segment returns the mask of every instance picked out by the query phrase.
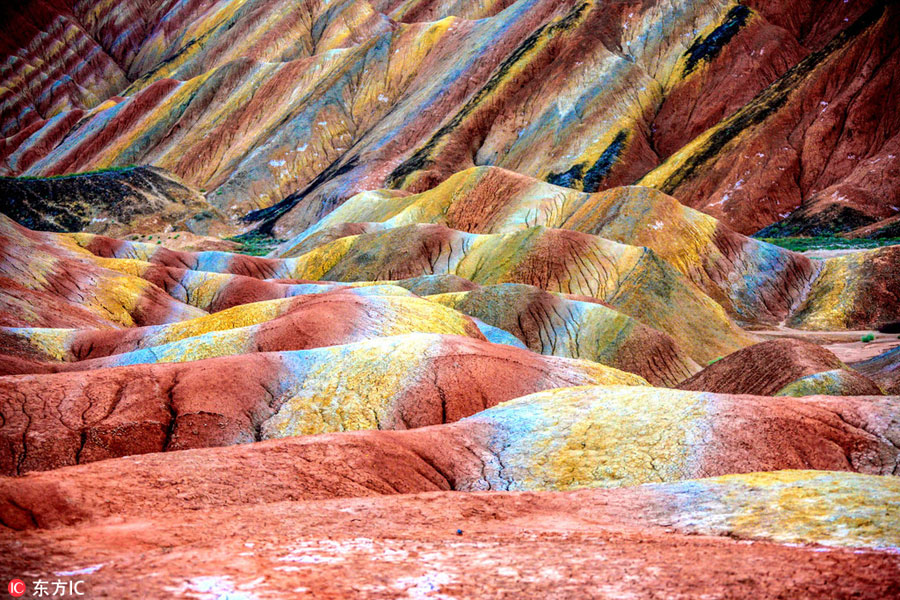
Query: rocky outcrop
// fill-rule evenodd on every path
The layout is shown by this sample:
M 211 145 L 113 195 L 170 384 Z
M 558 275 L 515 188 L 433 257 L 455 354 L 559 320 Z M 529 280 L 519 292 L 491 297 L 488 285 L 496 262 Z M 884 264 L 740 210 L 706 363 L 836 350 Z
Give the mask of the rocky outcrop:
M 895 216 L 900 200 L 896 195 L 897 147 L 900 122 L 891 115 L 897 114 L 892 104 L 897 96 L 893 74 L 900 56 L 900 46 L 894 32 L 900 14 L 892 3 L 859 3 L 872 6 L 851 22 L 849 16 L 831 41 L 796 64 L 742 108 L 698 136 L 640 181 L 671 194 L 686 204 L 712 214 L 740 232 L 749 234 L 788 217 L 792 219 L 778 230 L 781 234 L 808 234 L 842 232 Z
M 123 236 L 134 233 L 154 233 L 173 228 L 189 230 L 196 233 L 223 232 L 227 231 L 223 216 L 209 206 L 203 196 L 161 169 L 150 167 L 133 167 L 102 172 L 53 178 L 14 178 L 0 177 L 0 211 L 19 223 L 31 229 L 43 231 L 100 233 L 113 236 Z

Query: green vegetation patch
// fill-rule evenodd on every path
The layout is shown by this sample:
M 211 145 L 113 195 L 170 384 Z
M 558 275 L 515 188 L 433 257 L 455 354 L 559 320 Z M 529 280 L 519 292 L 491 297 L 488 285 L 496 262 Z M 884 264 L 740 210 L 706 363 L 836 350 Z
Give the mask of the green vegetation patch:
M 833 236 L 821 236 L 817 237 L 795 237 L 773 238 L 758 238 L 759 240 L 791 250 L 801 252 L 815 250 L 865 249 L 875 248 L 894 245 L 900 245 L 900 238 L 868 239 L 852 239 Z
M 264 256 L 268 254 L 272 251 L 279 245 L 287 241 L 254 232 L 245 234 L 226 238 L 224 239 L 238 243 L 241 246 L 234 252 L 254 256 Z
M 94 175 L 120 172 L 132 170 L 139 166 L 132 163 L 124 166 L 112 167 L 82 172 L 64 174 L 48 176 L 29 176 L 7 177 L 0 177 L 1 179 L 27 181 L 40 180 L 49 180 L 73 178 Z

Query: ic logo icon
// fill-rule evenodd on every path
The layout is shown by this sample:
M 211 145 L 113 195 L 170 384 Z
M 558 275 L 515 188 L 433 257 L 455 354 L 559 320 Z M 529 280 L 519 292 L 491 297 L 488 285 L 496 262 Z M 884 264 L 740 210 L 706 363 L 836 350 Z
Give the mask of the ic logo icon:
M 26 590 L 26 585 L 23 580 L 18 579 L 14 579 L 9 582 L 8 587 L 9 594 L 14 597 L 20 597 L 24 595 Z

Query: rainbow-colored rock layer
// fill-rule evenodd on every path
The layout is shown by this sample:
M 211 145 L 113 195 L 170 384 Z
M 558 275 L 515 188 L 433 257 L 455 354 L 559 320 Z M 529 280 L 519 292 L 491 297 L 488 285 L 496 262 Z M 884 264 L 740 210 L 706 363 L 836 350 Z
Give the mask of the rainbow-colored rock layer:
M 462 492 L 529 492 L 465 496 L 467 502 L 528 502 L 575 506 L 580 520 L 602 502 L 646 528 L 861 548 L 882 558 L 900 547 L 900 427 L 894 342 L 879 334 L 880 357 L 848 366 L 826 348 L 783 338 L 785 328 L 825 331 L 891 329 L 900 319 L 900 245 L 815 259 L 747 236 L 809 232 L 886 237 L 899 221 L 900 110 L 900 7 L 884 2 L 481 0 L 170 0 L 130 3 L 43 0 L 25 3 L 0 39 L 0 174 L 33 176 L 6 182 L 53 196 L 18 208 L 64 233 L 31 231 L 0 215 L 0 528 L 22 529 L 106 519 L 104 527 L 145 511 L 217 508 L 239 504 L 395 494 Z M 88 232 L 150 231 L 158 225 L 212 234 L 238 232 L 287 240 L 265 258 L 221 251 L 178 251 L 157 243 L 118 240 Z M 136 199 L 108 191 L 148 168 L 179 191 L 170 198 L 150 183 Z M 75 201 L 45 177 L 95 169 L 80 186 Z
M 572 189 L 593 192 L 639 181 L 715 216 L 745 235 L 779 222 L 847 230 L 842 224 L 828 224 L 828 215 L 847 213 L 851 229 L 896 226 L 899 122 L 877 116 L 897 112 L 898 83 L 890 76 L 900 57 L 894 30 L 899 13 L 889 2 L 831 0 L 815 9 L 810 4 L 665 1 L 628 4 L 574 0 L 366 0 L 214 0 L 207 2 L 158 2 L 149 7 L 61 0 L 56 3 L 28 2 L 5 33 L 0 106 L 0 168 L 7 174 L 46 175 L 139 163 L 160 166 L 209 193 L 209 200 L 234 217 L 263 208 L 251 218 L 295 235 L 355 193 L 387 187 L 419 193 L 473 166 L 492 165 Z

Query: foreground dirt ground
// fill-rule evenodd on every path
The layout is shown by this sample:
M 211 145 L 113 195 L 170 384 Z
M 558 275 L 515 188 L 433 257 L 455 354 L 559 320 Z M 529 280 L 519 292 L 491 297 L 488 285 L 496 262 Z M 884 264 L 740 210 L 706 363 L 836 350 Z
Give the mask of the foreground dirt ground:
M 3 535 L 0 542 L 4 576 L 53 578 L 54 574 L 77 573 L 61 579 L 84 579 L 91 597 L 120 598 L 420 598 L 892 598 L 900 594 L 900 555 L 891 551 L 777 543 L 723 536 L 689 535 L 647 519 L 645 497 L 632 489 L 567 493 L 507 493 L 469 494 L 446 492 L 399 496 L 278 503 L 189 511 L 166 510 L 141 518 L 114 518 L 73 527 Z

